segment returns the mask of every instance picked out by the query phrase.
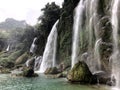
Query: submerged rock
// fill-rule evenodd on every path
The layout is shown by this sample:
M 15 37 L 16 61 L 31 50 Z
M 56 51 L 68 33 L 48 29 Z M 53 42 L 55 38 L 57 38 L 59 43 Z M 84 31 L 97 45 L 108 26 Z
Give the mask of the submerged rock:
M 63 74 L 61 73 L 57 74 L 53 74 L 55 75 L 51 74 L 47 75 L 47 78 L 53 78 L 51 79 L 62 78 L 63 76 Z
M 51 68 L 47 68 L 45 72 L 43 73 L 46 74 L 58 74 L 59 72 L 57 68 L 55 67 Z
M 73 82 L 87 83 L 92 83 L 93 77 L 92 79 L 92 74 L 89 69 L 85 62 L 82 62 L 80 61 L 76 64 L 75 65 L 70 71 L 67 76 L 68 81 Z

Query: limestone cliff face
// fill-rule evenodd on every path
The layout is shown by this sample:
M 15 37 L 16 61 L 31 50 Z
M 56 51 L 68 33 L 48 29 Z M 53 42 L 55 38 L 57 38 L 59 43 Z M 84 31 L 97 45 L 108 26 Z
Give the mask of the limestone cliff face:
M 70 61 L 71 53 L 72 49 L 71 51 L 72 43 L 72 35 L 73 23 L 73 19 L 74 9 L 77 5 L 79 1 L 80 0 L 64 0 L 64 2 L 61 15 L 60 20 L 58 26 L 58 37 L 57 52 L 57 59 L 61 61 L 63 61 L 67 59 L 69 59 Z
M 57 56 L 57 60 L 60 60 L 57 62 L 66 61 L 70 62 L 71 61 L 72 43 L 73 24 L 74 12 L 74 10 L 80 0 L 64 0 L 63 8 L 62 9 L 62 13 L 60 17 L 60 20 L 58 26 L 58 33 Z M 100 52 L 101 58 L 100 58 L 102 62 L 102 69 L 106 71 L 109 71 L 107 70 L 111 68 L 107 68 L 108 66 L 108 64 L 109 58 L 112 52 L 112 39 L 111 35 L 112 31 L 111 20 L 111 6 L 112 8 L 111 4 L 112 0 L 98 0 L 97 13 L 99 18 L 100 28 L 98 30 L 99 34 L 98 36 L 102 39 L 102 43 L 100 45 Z M 88 40 L 89 38 L 88 37 L 84 39 L 87 39 L 85 40 L 83 49 L 80 50 L 83 52 L 87 52 L 88 48 Z M 88 27 L 86 25 L 87 20 L 85 18 L 85 25 L 83 26 Z M 82 36 L 86 36 L 88 35 L 87 33 L 89 32 L 87 32 Z M 93 41 L 93 42 L 95 46 L 95 41 Z M 97 39 L 95 38 L 94 38 L 95 40 Z M 94 49 L 95 48 L 91 49 L 94 50 Z M 84 0 L 86 1 L 88 0 Z M 87 17 L 86 15 L 85 17 Z

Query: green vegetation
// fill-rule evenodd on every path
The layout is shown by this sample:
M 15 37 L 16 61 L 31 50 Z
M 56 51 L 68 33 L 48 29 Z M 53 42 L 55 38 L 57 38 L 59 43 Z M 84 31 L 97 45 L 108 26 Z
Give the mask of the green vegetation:
M 76 64 L 75 65 L 70 72 L 69 72 L 67 77 L 69 81 L 74 82 L 88 83 L 91 83 L 92 79 L 92 74 L 89 69 L 87 65 L 83 62 L 79 62 Z
M 44 34 L 45 39 L 47 39 L 47 37 L 49 34 L 52 28 L 52 27 L 56 21 L 60 18 L 60 7 L 53 2 L 54 3 L 49 4 L 49 3 L 45 6 L 46 7 L 41 10 L 42 12 L 43 10 L 43 15 L 38 18 L 38 21 L 41 23 L 36 25 L 36 26 L 39 31 L 43 36 Z
M 28 60 L 29 56 L 27 52 L 26 52 L 19 57 L 17 59 L 15 62 L 16 65 L 23 64 Z

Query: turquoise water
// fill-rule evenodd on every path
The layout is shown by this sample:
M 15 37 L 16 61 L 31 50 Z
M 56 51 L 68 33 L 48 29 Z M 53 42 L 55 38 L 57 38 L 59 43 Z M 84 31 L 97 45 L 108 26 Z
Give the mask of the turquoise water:
M 95 86 L 88 85 L 72 84 L 68 83 L 66 79 L 62 78 L 63 79 L 52 79 L 45 77 L 47 76 L 41 75 L 39 77 L 33 78 L 28 78 L 16 77 L 12 77 L 9 75 L 2 74 L 1 76 L 0 74 L 0 90 L 110 90 L 110 88 L 106 86 L 99 86 L 95 85 Z

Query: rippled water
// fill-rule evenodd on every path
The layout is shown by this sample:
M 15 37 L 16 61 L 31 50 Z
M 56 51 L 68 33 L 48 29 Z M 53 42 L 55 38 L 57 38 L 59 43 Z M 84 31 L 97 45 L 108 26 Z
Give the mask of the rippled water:
M 110 90 L 110 88 L 106 86 L 99 86 L 95 85 L 97 86 L 85 85 L 87 86 L 83 85 L 75 84 L 71 84 L 66 81 L 66 79 L 52 79 L 45 77 L 47 76 L 41 75 L 39 77 L 33 78 L 28 78 L 16 77 L 12 77 L 9 75 L 2 74 L 1 76 L 0 74 L 0 90 Z

